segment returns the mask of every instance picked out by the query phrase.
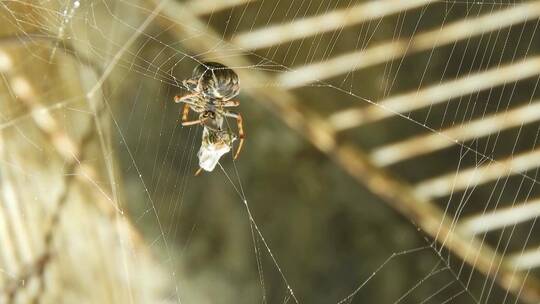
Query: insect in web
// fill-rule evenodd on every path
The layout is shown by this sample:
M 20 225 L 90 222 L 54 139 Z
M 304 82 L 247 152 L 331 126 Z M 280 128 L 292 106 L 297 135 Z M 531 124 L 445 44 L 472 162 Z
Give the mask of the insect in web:
M 233 142 L 238 136 L 239 142 L 238 147 L 234 156 L 234 160 L 238 157 L 242 149 L 245 136 L 243 128 L 243 120 L 241 114 L 228 110 L 228 108 L 239 106 L 239 100 L 233 100 L 240 92 L 238 75 L 231 68 L 216 62 L 203 62 L 194 68 L 191 78 L 182 81 L 183 86 L 190 92 L 184 96 L 176 95 L 173 100 L 177 103 L 184 103 L 181 122 L 182 126 L 203 125 L 203 135 L 201 147 L 198 154 L 200 168 L 196 174 L 200 173 L 202 169 L 206 171 L 212 171 L 222 155 L 230 151 Z M 227 117 L 236 119 L 238 132 L 237 136 L 223 129 L 223 123 Z M 189 120 L 190 110 L 200 114 L 196 120 Z

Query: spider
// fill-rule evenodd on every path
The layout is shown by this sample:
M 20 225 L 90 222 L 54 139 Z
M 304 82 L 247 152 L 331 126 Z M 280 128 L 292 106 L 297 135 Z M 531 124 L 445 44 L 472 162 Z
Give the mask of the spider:
M 182 96 L 176 95 L 173 100 L 177 103 L 184 103 L 181 122 L 183 126 L 190 126 L 199 124 L 213 131 L 222 131 L 222 125 L 225 118 L 228 117 L 235 118 L 237 122 L 239 144 L 233 159 L 237 159 L 242 148 L 245 136 L 243 128 L 243 120 L 241 114 L 227 110 L 226 108 L 235 107 L 239 106 L 239 101 L 232 99 L 238 95 L 240 90 L 238 75 L 231 69 L 221 63 L 213 62 L 204 62 L 194 68 L 191 78 L 186 80 L 182 81 L 183 86 L 191 93 Z M 197 120 L 188 120 L 190 110 L 200 114 Z

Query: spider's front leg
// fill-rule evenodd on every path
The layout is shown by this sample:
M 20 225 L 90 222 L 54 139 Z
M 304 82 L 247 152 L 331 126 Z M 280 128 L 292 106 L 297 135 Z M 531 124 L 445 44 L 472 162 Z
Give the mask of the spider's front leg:
M 189 126 L 197 124 L 204 122 L 208 118 L 200 118 L 196 120 L 190 121 L 188 119 L 189 113 L 191 109 L 192 111 L 192 106 L 196 106 L 197 105 L 195 100 L 193 98 L 198 94 L 193 93 L 185 95 L 181 96 L 182 95 L 176 95 L 173 100 L 177 103 L 184 103 L 183 109 L 182 111 L 181 122 L 182 126 Z
M 181 95 L 175 95 L 174 99 L 175 103 L 183 103 L 190 104 L 192 103 L 191 99 L 196 96 L 196 93 L 189 93 L 191 94 Z
M 240 102 L 236 100 L 227 100 L 229 101 L 222 102 L 221 105 L 223 107 L 236 107 L 240 105 Z
M 189 104 L 184 104 L 181 121 L 182 126 L 190 126 L 203 123 L 205 121 L 209 118 L 208 117 L 198 118 L 200 119 L 189 121 L 188 118 L 191 108 Z
M 237 120 L 237 124 L 239 140 L 239 144 L 233 159 L 237 159 L 242 149 L 245 137 L 245 135 L 243 127 L 243 119 L 241 114 L 233 112 L 228 112 L 228 111 L 223 114 L 226 116 L 234 118 Z

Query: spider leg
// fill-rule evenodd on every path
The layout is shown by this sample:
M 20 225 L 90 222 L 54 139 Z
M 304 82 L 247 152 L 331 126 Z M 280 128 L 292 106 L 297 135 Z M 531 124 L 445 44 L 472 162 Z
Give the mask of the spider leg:
M 203 118 L 191 121 L 184 121 L 182 122 L 182 126 L 190 126 L 198 124 L 202 124 L 207 120 L 210 118 L 206 117 L 204 118 Z
M 243 119 L 241 115 L 241 114 L 233 112 L 226 111 L 225 110 L 224 115 L 229 117 L 236 118 L 237 122 L 237 127 L 238 131 L 239 141 L 238 147 L 234 156 L 234 159 L 237 159 L 242 149 L 245 137 L 245 134 L 243 128 Z
M 197 95 L 195 94 L 197 93 L 189 93 L 191 94 L 181 95 L 175 95 L 174 99 L 175 103 L 182 103 L 191 104 L 193 103 L 190 99 Z
M 190 109 L 190 106 L 188 104 L 184 104 L 182 114 L 181 120 L 182 118 L 182 124 L 183 124 L 188 121 L 188 117 Z
M 189 104 L 185 104 L 183 108 L 181 122 L 182 126 L 189 126 L 203 123 L 205 121 L 209 118 L 207 117 L 199 118 L 199 119 L 191 121 L 188 120 L 189 110 L 190 112 L 191 108 Z
M 225 101 L 219 104 L 223 107 L 236 107 L 240 105 L 240 102 L 237 100 L 227 100 L 229 101 Z

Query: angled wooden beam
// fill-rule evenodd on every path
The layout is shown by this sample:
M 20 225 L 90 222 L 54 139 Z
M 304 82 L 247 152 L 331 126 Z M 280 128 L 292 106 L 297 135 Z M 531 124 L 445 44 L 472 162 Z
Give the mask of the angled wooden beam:
M 232 40 L 234 44 L 245 49 L 259 49 L 331 31 L 356 24 L 394 14 L 426 5 L 435 0 L 376 0 L 363 3 L 350 7 L 338 9 L 319 15 L 298 19 L 289 22 L 273 25 L 236 35 Z
M 436 29 L 416 34 L 410 38 L 389 41 L 361 50 L 357 50 L 330 58 L 322 61 L 308 64 L 304 66 L 295 67 L 290 71 L 284 72 L 278 76 L 279 84 L 288 88 L 294 88 L 308 85 L 315 82 L 324 80 L 357 70 L 390 61 L 417 52 L 425 51 L 459 41 L 521 23 L 540 17 L 540 1 L 533 1 L 520 4 L 477 17 L 460 20 Z M 260 43 L 266 43 L 263 38 Z M 312 30 L 319 30 L 315 26 Z M 256 36 L 250 39 L 255 40 Z
M 530 201 L 516 204 L 506 207 L 467 217 L 460 221 L 457 228 L 464 233 L 474 235 L 483 233 L 510 226 L 512 226 L 540 217 L 540 199 L 536 199 Z
M 417 195 L 411 187 L 399 181 L 384 170 L 373 165 L 368 156 L 352 146 L 336 143 L 334 130 L 324 119 L 306 109 L 299 108 L 296 96 L 278 86 L 261 87 L 260 83 L 270 83 L 274 80 L 261 70 L 246 68 L 253 65 L 241 53 L 234 56 L 215 45 L 226 45 L 219 36 L 179 3 L 170 1 L 158 20 L 165 28 L 170 28 L 177 37 L 182 40 L 185 47 L 198 54 L 203 53 L 211 58 L 219 58 L 222 63 L 234 68 L 244 85 L 243 92 L 260 101 L 262 106 L 269 106 L 278 113 L 287 125 L 304 136 L 317 148 L 327 155 L 361 184 L 366 186 L 369 190 L 378 195 L 388 204 L 413 222 L 425 232 L 473 267 L 487 276 L 494 277 L 502 287 L 520 296 L 521 300 L 531 303 L 538 303 L 540 299 L 540 283 L 532 276 L 527 277 L 519 272 L 512 272 L 503 267 L 497 271 L 496 266 L 502 262 L 502 257 L 485 244 L 473 237 L 462 234 L 453 227 L 452 220 L 432 202 Z M 155 5 L 160 0 L 146 0 Z M 193 37 L 187 40 L 183 37 Z
M 520 154 L 516 154 L 502 160 L 493 160 L 482 166 L 459 169 L 455 172 L 453 172 L 425 180 L 416 185 L 415 189 L 415 193 L 419 196 L 427 198 L 435 198 L 444 196 L 454 192 L 476 187 L 477 186 L 504 177 L 522 173 L 540 166 L 540 149 L 524 152 Z
M 370 156 L 373 162 L 380 166 L 387 166 L 415 157 L 426 154 L 455 145 L 456 141 L 462 142 L 492 134 L 540 120 L 540 100 L 536 100 L 510 110 L 493 114 L 475 119 L 465 123 L 442 130 L 437 133 L 430 132 L 426 134 L 416 136 L 394 143 L 389 144 L 375 149 Z
M 540 56 L 536 56 L 513 63 L 468 75 L 459 78 L 387 98 L 376 103 L 363 107 L 350 109 L 338 112 L 330 116 L 329 121 L 337 131 L 341 131 L 362 125 L 363 124 L 398 115 L 405 115 L 409 112 L 448 101 L 452 99 L 498 86 L 509 82 L 513 82 L 525 79 L 540 74 Z

